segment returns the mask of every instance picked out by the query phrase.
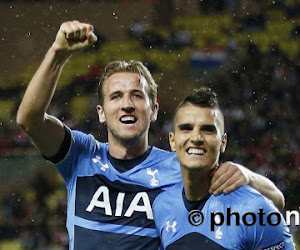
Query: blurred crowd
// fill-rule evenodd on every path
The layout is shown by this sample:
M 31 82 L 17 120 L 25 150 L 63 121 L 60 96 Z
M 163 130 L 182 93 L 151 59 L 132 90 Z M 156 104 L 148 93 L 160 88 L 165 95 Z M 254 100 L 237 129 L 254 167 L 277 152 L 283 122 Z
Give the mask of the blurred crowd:
M 221 161 L 230 160 L 241 164 L 271 179 L 285 195 L 287 210 L 299 210 L 300 168 L 300 117 L 298 109 L 300 105 L 300 48 L 298 53 L 291 57 L 275 43 L 271 44 L 267 50 L 262 50 L 259 44 L 252 41 L 242 44 L 232 41 L 222 49 L 222 60 L 217 64 L 204 63 L 198 64 L 190 57 L 186 62 L 180 62 L 179 69 L 183 63 L 191 77 L 188 80 L 212 87 L 218 93 L 221 106 L 224 112 L 226 130 L 229 140 L 229 145 Z M 50 164 L 45 162 L 44 166 L 39 166 L 38 171 L 30 174 L 25 185 L 12 185 L 12 191 L 2 196 L 0 202 L 0 242 L 7 244 L 12 249 L 68 249 L 68 238 L 65 226 L 66 204 L 66 195 L 63 182 Z M 106 140 L 106 127 L 99 124 L 95 110 L 97 99 L 95 94 L 99 75 L 103 69 L 103 64 L 96 64 L 88 76 L 78 77 L 74 80 L 54 97 L 51 113 L 63 120 L 70 127 L 94 134 L 99 140 Z M 0 155 L 37 153 L 25 135 L 14 122 L 6 124 L 1 124 L 0 137 Z M 143 25 L 136 23 L 131 29 L 129 33 L 132 40 L 139 40 L 146 47 L 156 46 L 160 49 L 175 50 L 183 47 L 194 46 L 190 35 L 187 31 L 176 34 L 166 41 L 155 39 L 144 31 Z M 167 136 L 172 127 L 172 114 L 161 110 L 157 122 L 150 128 L 150 144 L 159 147 L 169 150 Z M 69 104 L 78 94 L 83 95 L 90 95 L 88 108 L 83 116 L 79 117 Z M 264 18 L 262 13 L 253 12 L 258 15 L 251 21 L 241 18 L 241 32 L 247 29 L 264 29 Z M 201 1 L 202 10 L 211 11 L 222 11 L 221 2 L 232 3 L 236 1 L 222 1 L 213 6 L 208 5 L 204 7 L 205 2 L 219 2 L 217 1 Z M 25 88 L 21 86 L 5 90 L 0 94 L 11 96 L 17 92 L 22 93 Z M 147 61 L 145 63 L 153 73 L 160 72 L 160 67 L 154 63 Z M 290 226 L 296 237 L 300 232 L 298 226 Z M 288 9 L 289 13 L 294 14 L 293 9 Z

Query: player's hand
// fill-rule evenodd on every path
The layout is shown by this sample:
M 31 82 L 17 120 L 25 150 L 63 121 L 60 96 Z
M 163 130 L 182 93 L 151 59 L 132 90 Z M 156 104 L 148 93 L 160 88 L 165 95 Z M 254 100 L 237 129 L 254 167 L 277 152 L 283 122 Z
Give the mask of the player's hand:
M 215 195 L 218 195 L 222 193 L 229 193 L 235 190 L 241 186 L 249 183 L 252 177 L 252 172 L 248 169 L 242 166 L 243 165 L 236 164 L 232 162 L 225 162 L 217 169 L 212 178 L 210 187 L 209 192 Z
M 59 30 L 56 36 L 56 38 L 52 46 L 52 48 L 56 51 L 61 51 L 66 52 L 71 54 L 74 50 L 75 51 L 88 47 L 97 41 L 97 38 L 93 31 L 94 30 L 92 25 L 84 23 L 80 23 L 79 21 L 68 21 L 70 22 L 65 22 L 61 25 Z

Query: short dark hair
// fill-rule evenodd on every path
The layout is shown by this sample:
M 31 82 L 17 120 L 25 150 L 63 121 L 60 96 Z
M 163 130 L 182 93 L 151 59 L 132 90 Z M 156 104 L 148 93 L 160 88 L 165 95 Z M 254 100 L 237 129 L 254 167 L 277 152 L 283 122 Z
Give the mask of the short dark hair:
M 214 108 L 219 109 L 219 103 L 218 105 L 217 95 L 211 88 L 207 87 L 202 87 L 198 89 L 193 90 L 195 91 L 194 92 L 185 98 L 184 101 L 179 104 L 175 112 L 176 115 L 178 109 L 187 104 L 192 104 L 196 106 L 203 107 Z
M 221 120 L 219 121 L 220 123 L 221 128 L 224 129 L 224 119 L 223 114 L 219 106 L 217 95 L 211 88 L 202 86 L 198 89 L 195 89 L 193 93 L 187 96 L 177 107 L 174 114 L 174 118 L 173 120 L 175 123 L 175 118 L 177 113 L 179 109 L 187 105 L 193 105 L 204 108 L 209 108 L 214 109 L 219 111 Z

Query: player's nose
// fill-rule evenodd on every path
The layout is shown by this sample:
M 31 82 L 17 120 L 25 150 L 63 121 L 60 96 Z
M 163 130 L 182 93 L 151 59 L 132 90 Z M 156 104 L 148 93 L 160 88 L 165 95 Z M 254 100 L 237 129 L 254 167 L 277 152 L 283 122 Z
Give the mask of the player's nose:
M 129 96 L 124 96 L 122 104 L 122 109 L 128 112 L 131 112 L 135 110 L 134 105 L 134 104 Z
M 195 144 L 202 144 L 203 142 L 203 138 L 200 132 L 196 130 L 194 130 L 191 134 L 190 138 L 191 142 L 193 142 Z

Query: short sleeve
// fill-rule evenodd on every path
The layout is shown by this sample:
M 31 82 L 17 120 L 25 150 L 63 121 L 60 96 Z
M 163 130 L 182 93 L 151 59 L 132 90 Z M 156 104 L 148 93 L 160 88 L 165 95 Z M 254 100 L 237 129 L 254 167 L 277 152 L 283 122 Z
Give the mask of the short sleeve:
M 74 130 L 71 130 L 71 145 L 68 152 L 67 153 L 63 160 L 56 164 L 55 165 L 56 168 L 63 178 L 67 185 L 72 178 L 75 173 L 76 173 L 78 166 L 80 166 L 80 162 L 85 158 L 90 157 L 92 153 L 95 150 L 96 146 L 96 141 L 92 135 L 88 135 L 82 132 Z

